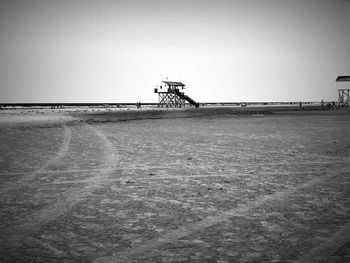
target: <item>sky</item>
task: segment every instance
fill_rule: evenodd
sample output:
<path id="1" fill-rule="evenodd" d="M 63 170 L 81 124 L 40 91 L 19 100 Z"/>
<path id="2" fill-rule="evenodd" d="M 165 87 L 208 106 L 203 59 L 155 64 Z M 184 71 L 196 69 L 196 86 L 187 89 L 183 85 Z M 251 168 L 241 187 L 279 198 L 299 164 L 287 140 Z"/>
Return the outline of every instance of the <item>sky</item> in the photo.
<path id="1" fill-rule="evenodd" d="M 186 84 L 185 92 L 196 101 L 202 102 L 307 101 L 337 100 L 337 88 L 335 80 L 338 75 L 350 75 L 350 1 L 342 0 L 150 0 L 0 0 L 0 102 L 5 103 L 77 103 L 158 102 L 158 96 L 152 92 L 163 80 L 180 81 Z"/>

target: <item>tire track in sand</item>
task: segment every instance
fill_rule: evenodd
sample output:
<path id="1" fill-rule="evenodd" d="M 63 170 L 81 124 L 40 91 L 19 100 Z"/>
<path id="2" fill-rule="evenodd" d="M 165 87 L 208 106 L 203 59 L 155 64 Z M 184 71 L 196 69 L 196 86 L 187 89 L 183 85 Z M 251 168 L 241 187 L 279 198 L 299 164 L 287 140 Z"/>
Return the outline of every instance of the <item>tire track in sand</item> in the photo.
<path id="1" fill-rule="evenodd" d="M 45 163 L 38 169 L 33 172 L 26 175 L 18 180 L 14 182 L 8 182 L 2 185 L 0 191 L 1 194 L 6 193 L 16 188 L 20 187 L 26 183 L 33 180 L 37 174 L 43 173 L 49 166 L 58 162 L 65 156 L 68 151 L 69 147 L 72 137 L 70 128 L 68 126 L 64 125 L 64 137 L 62 142 L 58 150 L 56 155 L 53 156 Z"/>
<path id="2" fill-rule="evenodd" d="M 214 215 L 204 218 L 200 221 L 195 223 L 186 224 L 177 228 L 164 233 L 158 237 L 149 240 L 145 243 L 128 249 L 112 256 L 96 258 L 93 263 L 132 262 L 131 257 L 139 255 L 146 255 L 154 250 L 158 249 L 164 245 L 173 243 L 182 238 L 195 233 L 199 231 L 203 231 L 207 228 L 223 222 L 230 222 L 230 219 L 235 216 L 242 216 L 249 215 L 250 211 L 265 204 L 272 202 L 287 202 L 289 197 L 300 191 L 304 191 L 308 188 L 326 181 L 339 175 L 339 170 L 320 177 L 315 178 L 300 185 L 283 191 L 278 191 L 272 194 L 262 196 L 246 204 L 238 205 L 240 206 L 224 212 L 218 212 Z M 340 171 L 346 173 L 347 168 Z"/>
<path id="3" fill-rule="evenodd" d="M 106 178 L 108 178 L 115 168 L 116 164 L 116 157 L 114 151 L 113 145 L 101 131 L 97 128 L 87 125 L 87 127 L 97 135 L 102 143 L 102 147 L 104 150 L 104 154 L 102 158 L 103 162 L 103 169 L 90 178 L 89 184 L 82 187 L 66 191 L 62 196 L 65 196 L 59 199 L 53 204 L 47 206 L 15 222 L 4 230 L 2 234 L 4 235 L 8 234 L 11 238 L 7 241 L 10 245 L 14 245 L 19 242 L 28 235 L 28 234 L 39 230 L 41 226 L 55 220 L 92 193 Z"/>
<path id="4" fill-rule="evenodd" d="M 296 260 L 291 262 L 299 263 L 328 262 L 328 263 L 339 262 L 345 262 L 338 258 L 337 255 L 339 252 L 339 248 L 341 248 L 344 244 L 348 244 L 350 239 L 350 222 L 340 228 L 338 231 L 333 234 L 324 242 L 318 245 L 313 248 L 307 253 Z"/>

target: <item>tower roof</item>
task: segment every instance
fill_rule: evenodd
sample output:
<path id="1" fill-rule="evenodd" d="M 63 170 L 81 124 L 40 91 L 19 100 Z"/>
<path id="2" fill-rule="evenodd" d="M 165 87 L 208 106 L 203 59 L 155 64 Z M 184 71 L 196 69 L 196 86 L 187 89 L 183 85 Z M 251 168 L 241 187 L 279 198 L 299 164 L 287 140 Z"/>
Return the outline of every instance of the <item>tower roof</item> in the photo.
<path id="1" fill-rule="evenodd" d="M 178 87 L 178 86 L 183 87 L 186 85 L 181 82 L 167 81 L 161 81 L 164 83 L 169 86 Z"/>
<path id="2" fill-rule="evenodd" d="M 338 76 L 336 80 L 336 82 L 341 82 L 350 81 L 350 76 Z"/>

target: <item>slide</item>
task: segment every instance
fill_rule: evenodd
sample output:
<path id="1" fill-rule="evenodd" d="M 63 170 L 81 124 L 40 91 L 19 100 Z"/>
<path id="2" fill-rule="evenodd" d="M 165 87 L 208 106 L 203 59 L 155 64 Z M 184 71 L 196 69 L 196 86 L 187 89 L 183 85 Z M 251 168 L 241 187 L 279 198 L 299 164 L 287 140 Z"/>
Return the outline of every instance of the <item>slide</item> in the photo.
<path id="1" fill-rule="evenodd" d="M 176 90 L 175 94 L 176 92 L 176 96 L 177 95 L 182 99 L 186 100 L 188 102 L 192 105 L 196 107 L 197 108 L 199 107 L 199 103 L 196 102 L 191 98 L 178 90 Z"/>

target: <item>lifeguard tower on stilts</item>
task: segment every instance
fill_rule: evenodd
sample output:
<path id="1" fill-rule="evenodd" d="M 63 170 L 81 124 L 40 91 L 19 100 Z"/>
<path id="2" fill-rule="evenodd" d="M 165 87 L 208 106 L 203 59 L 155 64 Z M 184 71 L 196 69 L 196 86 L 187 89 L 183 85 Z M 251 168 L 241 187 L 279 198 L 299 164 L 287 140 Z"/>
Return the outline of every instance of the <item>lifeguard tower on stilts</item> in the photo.
<path id="1" fill-rule="evenodd" d="M 344 82 L 349 82 L 346 84 L 350 84 L 350 76 L 338 76 L 336 80 L 337 84 L 338 92 L 338 105 L 341 106 L 350 106 L 350 85 L 346 85 L 346 88 L 344 84 Z"/>
<path id="2" fill-rule="evenodd" d="M 162 81 L 162 85 L 160 85 L 159 89 L 155 87 L 154 93 L 158 93 L 159 96 L 158 101 L 158 107 L 181 107 L 185 106 L 186 101 L 191 105 L 196 107 L 197 108 L 199 107 L 199 103 L 196 102 L 188 96 L 183 93 L 185 92 L 180 92 L 180 87 L 183 91 L 186 85 L 180 82 L 168 81 Z"/>

